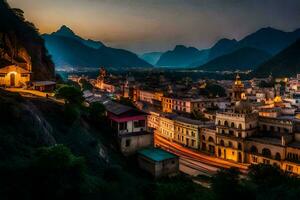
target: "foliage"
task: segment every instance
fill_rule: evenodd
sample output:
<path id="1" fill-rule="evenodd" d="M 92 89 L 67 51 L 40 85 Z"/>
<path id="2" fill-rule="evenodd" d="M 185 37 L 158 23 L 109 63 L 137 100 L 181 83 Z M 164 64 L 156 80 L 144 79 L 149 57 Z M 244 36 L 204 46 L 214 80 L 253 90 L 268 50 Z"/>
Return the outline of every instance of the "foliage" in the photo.
<path id="1" fill-rule="evenodd" d="M 103 104 L 98 102 L 94 102 L 96 103 L 92 103 L 89 108 L 89 115 L 90 119 L 94 122 L 100 122 L 104 120 L 105 114 L 106 109 L 105 108 Z"/>
<path id="2" fill-rule="evenodd" d="M 55 95 L 57 98 L 61 98 L 64 99 L 67 104 L 70 104 L 79 105 L 83 103 L 84 99 L 82 96 L 83 95 L 81 91 L 78 89 L 72 86 L 65 86 L 60 88 L 55 91 Z"/>
<path id="3" fill-rule="evenodd" d="M 80 81 L 79 81 L 81 85 L 81 87 L 83 91 L 86 90 L 92 90 L 93 89 L 93 85 L 88 81 L 85 79 L 80 79 Z"/>

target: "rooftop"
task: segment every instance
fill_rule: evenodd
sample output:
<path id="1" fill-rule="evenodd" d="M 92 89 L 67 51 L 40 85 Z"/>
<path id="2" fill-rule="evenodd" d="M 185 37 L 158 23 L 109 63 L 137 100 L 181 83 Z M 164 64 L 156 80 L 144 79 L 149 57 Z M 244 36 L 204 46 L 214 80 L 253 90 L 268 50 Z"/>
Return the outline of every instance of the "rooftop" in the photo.
<path id="1" fill-rule="evenodd" d="M 174 154 L 168 152 L 164 150 L 156 148 L 147 148 L 149 149 L 144 149 L 139 151 L 138 153 L 154 161 L 159 162 L 164 160 L 173 159 L 171 158 L 176 158 L 178 157 Z"/>

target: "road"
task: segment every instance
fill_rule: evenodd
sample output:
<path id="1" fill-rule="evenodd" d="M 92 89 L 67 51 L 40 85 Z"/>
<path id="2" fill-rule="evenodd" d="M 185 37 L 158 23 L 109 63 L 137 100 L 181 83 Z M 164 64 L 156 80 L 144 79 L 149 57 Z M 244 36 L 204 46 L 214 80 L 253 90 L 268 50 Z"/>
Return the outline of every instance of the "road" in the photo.
<path id="1" fill-rule="evenodd" d="M 170 141 L 157 134 L 155 134 L 154 140 L 155 146 L 158 146 L 175 154 L 180 157 L 180 170 L 188 174 L 195 176 L 199 174 L 209 175 L 210 176 L 216 173 L 219 169 L 223 168 L 227 168 L 234 167 L 238 168 L 241 172 L 246 173 L 249 165 L 236 163 L 220 159 L 192 149 L 184 147 L 179 144 Z"/>
<path id="2" fill-rule="evenodd" d="M 65 103 L 63 99 L 58 99 L 54 97 L 54 93 L 50 93 L 42 92 L 35 90 L 28 90 L 20 88 L 6 88 L 5 90 L 12 92 L 14 92 L 18 93 L 23 96 L 26 97 L 34 97 L 32 96 L 47 98 L 47 93 L 48 95 L 48 99 L 50 99 L 58 103 L 63 104 Z"/>

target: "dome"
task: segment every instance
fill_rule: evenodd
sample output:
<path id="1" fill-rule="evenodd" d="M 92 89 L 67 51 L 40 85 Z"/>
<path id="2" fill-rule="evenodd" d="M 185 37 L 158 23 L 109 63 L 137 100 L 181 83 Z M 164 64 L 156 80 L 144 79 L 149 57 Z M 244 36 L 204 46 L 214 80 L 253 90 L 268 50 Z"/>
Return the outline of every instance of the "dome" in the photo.
<path id="1" fill-rule="evenodd" d="M 250 102 L 243 100 L 239 101 L 238 101 L 235 106 L 234 109 L 236 113 L 251 113 L 252 111 L 252 106 Z"/>

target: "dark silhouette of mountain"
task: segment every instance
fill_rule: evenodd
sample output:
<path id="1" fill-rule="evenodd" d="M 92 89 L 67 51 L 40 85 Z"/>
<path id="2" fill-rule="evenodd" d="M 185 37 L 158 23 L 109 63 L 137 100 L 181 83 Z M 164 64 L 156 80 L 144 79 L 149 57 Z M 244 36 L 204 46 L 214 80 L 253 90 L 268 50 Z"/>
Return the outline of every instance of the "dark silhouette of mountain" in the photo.
<path id="1" fill-rule="evenodd" d="M 294 76 L 299 73 L 300 73 L 300 39 L 294 43 L 264 63 L 260 65 L 254 73 L 255 76 L 264 77 L 268 76 L 271 74 L 276 77 L 281 77 L 288 76 L 286 77 Z"/>
<path id="2" fill-rule="evenodd" d="M 197 69 L 201 69 L 209 71 L 216 71 L 237 70 L 244 70 L 255 69 L 258 65 L 262 63 L 271 57 L 271 55 L 264 51 L 257 49 L 249 47 L 244 47 L 233 52 L 216 58 L 201 66 Z"/>
<path id="3" fill-rule="evenodd" d="M 208 55 L 206 50 L 205 52 L 205 50 L 200 51 L 197 49 L 193 47 L 187 47 L 183 45 L 177 45 L 173 50 L 169 51 L 166 52 L 162 54 L 156 65 L 158 66 L 169 67 L 185 67 L 190 66 L 194 63 L 199 62 L 202 60 L 206 60 Z"/>
<path id="4" fill-rule="evenodd" d="M 69 67 L 80 68 L 82 67 L 97 68 L 101 66 L 117 68 L 147 67 L 151 67 L 153 66 L 141 59 L 135 54 L 127 50 L 111 48 L 106 46 L 102 43 L 83 39 L 75 34 L 73 31 L 65 26 L 61 26 L 63 27 L 59 30 L 51 34 L 46 34 L 42 36 L 45 40 L 47 49 L 52 56 L 53 60 L 55 64 L 58 68 L 63 67 Z"/>
<path id="5" fill-rule="evenodd" d="M 278 53 L 300 38 L 300 29 L 298 29 L 292 32 L 286 32 L 276 29 L 269 27 L 265 28 L 263 28 L 247 36 L 243 39 L 238 42 L 238 48 L 245 47 L 251 47 L 263 50 L 273 55 L 277 54 Z"/>
<path id="6" fill-rule="evenodd" d="M 238 42 L 234 39 L 231 40 L 229 39 L 224 38 L 220 40 L 210 49 L 209 56 L 208 60 L 213 60 L 213 59 L 218 57 L 229 53 L 235 50 L 236 46 Z"/>
<path id="7" fill-rule="evenodd" d="M 11 8 L 6 1 L 0 0 L 0 68 L 12 64 L 16 64 L 20 66 L 25 66 L 31 65 L 33 73 L 31 78 L 34 80 L 50 80 L 55 78 L 54 65 L 50 58 L 44 45 L 44 41 L 36 28 L 32 23 L 25 20 L 23 11 L 19 9 Z"/>
<path id="8" fill-rule="evenodd" d="M 59 30 L 53 33 L 52 34 L 52 35 L 63 36 L 73 38 L 81 42 L 85 45 L 90 47 L 93 48 L 97 49 L 105 45 L 103 43 L 99 41 L 95 41 L 88 39 L 87 40 L 80 37 L 75 34 L 70 28 L 65 25 L 63 25 Z"/>
<path id="9" fill-rule="evenodd" d="M 160 58 L 163 53 L 164 52 L 148 52 L 150 53 L 145 53 L 140 56 L 140 58 L 151 64 L 155 66 L 157 62 Z"/>
<path id="10" fill-rule="evenodd" d="M 251 69 L 254 69 L 256 65 L 254 64 L 259 64 L 267 57 L 265 54 L 266 52 L 272 56 L 276 54 L 297 40 L 300 36 L 300 29 L 290 32 L 286 32 L 272 28 L 268 27 L 267 28 L 263 28 L 247 36 L 239 41 L 226 39 L 222 39 L 217 42 L 213 47 L 209 49 L 209 55 L 206 61 L 208 69 L 214 64 L 214 68 L 209 70 L 220 70 L 225 69 L 221 66 L 227 66 L 230 62 L 228 64 L 228 57 L 224 55 L 228 55 L 230 61 L 233 52 L 236 51 L 239 55 L 238 59 L 245 58 L 245 62 L 236 62 L 243 65 L 237 65 L 235 66 L 241 69 L 245 69 L 243 64 L 253 64 Z M 260 60 L 249 62 L 248 58 L 251 58 L 251 56 L 257 54 L 261 56 Z M 245 48 L 248 47 L 253 48 L 249 51 L 243 50 L 242 52 L 237 50 Z M 203 64 L 196 63 L 196 66 L 202 66 L 198 68 L 204 67 Z M 253 49 L 260 50 L 260 52 L 254 51 Z M 230 67 L 226 67 L 227 70 L 230 70 Z M 241 55 L 242 53 L 246 53 L 246 55 Z M 219 68 L 215 64 L 218 64 Z M 224 61 L 224 63 L 220 62 Z"/>

